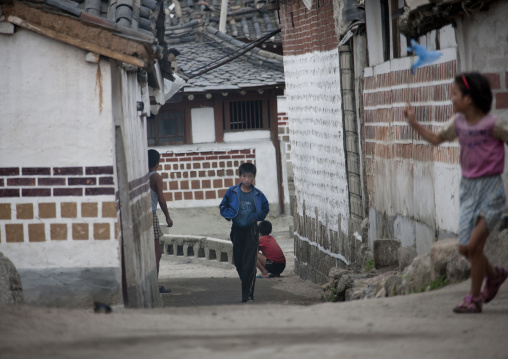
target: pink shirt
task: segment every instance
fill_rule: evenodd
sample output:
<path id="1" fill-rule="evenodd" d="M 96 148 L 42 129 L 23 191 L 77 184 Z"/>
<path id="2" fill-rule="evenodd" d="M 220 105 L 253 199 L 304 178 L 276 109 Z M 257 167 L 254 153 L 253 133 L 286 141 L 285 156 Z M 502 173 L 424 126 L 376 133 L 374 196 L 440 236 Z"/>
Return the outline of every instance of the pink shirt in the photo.
<path id="1" fill-rule="evenodd" d="M 500 128 L 505 125 L 503 121 L 498 121 L 498 118 L 490 114 L 485 115 L 477 124 L 469 124 L 464 115 L 459 113 L 455 117 L 452 122 L 444 126 L 440 133 L 443 138 L 447 140 L 452 140 L 457 137 L 459 138 L 460 148 L 460 159 L 462 170 L 462 175 L 467 178 L 474 178 L 498 175 L 503 174 L 504 166 L 505 151 L 503 140 L 506 140 L 503 135 L 507 128 Z"/>

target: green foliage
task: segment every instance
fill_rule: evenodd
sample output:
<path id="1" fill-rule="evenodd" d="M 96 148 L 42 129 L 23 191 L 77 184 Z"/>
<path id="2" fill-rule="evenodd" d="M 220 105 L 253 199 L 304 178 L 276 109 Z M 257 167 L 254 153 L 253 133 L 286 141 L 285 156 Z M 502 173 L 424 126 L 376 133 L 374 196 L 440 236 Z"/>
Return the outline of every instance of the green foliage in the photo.
<path id="1" fill-rule="evenodd" d="M 337 289 L 335 288 L 331 288 L 331 294 L 328 298 L 328 301 L 331 302 L 337 302 L 338 300 L 338 296 Z"/>
<path id="2" fill-rule="evenodd" d="M 367 272 L 373 269 L 374 265 L 374 260 L 369 260 L 365 268 L 366 273 Z"/>
<path id="3" fill-rule="evenodd" d="M 429 283 L 428 287 L 429 291 L 436 290 L 444 287 L 449 284 L 449 280 L 446 277 L 446 275 L 442 275 Z"/>

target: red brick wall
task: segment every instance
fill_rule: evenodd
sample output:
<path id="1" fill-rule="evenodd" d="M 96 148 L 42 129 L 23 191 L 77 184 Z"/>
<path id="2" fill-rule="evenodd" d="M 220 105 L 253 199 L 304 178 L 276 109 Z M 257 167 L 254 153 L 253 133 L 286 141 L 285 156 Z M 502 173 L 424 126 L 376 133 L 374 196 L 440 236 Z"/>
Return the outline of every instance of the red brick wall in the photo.
<path id="1" fill-rule="evenodd" d="M 456 73 L 456 61 L 452 61 L 444 63 L 428 66 L 417 70 L 414 77 L 409 70 L 402 70 L 365 78 L 364 97 L 365 115 L 365 159 L 367 186 L 369 191 L 373 190 L 371 176 L 375 176 L 374 165 L 377 159 L 385 159 L 402 160 L 411 159 L 417 161 L 459 164 L 459 149 L 458 144 L 447 146 L 432 146 L 424 141 L 422 137 L 408 125 L 403 115 L 403 110 L 409 100 L 414 106 L 417 120 L 424 126 L 436 132 L 453 114 L 453 107 L 451 103 L 452 83 Z"/>
<path id="2" fill-rule="evenodd" d="M 483 73 L 489 80 L 493 94 L 494 99 L 492 109 L 497 109 L 501 110 L 508 109 L 508 72 L 501 71 L 496 73 Z"/>
<path id="3" fill-rule="evenodd" d="M 214 200 L 221 199 L 229 187 L 238 183 L 238 168 L 241 164 L 246 162 L 255 163 L 255 149 L 242 149 L 238 150 L 201 152 L 169 153 L 161 154 L 160 165 L 158 171 L 164 179 L 164 194 L 166 201 L 173 202 L 195 200 Z"/>
<path id="4" fill-rule="evenodd" d="M 286 158 L 286 161 L 290 162 L 291 160 L 291 148 L 289 132 L 289 118 L 286 112 L 282 113 L 278 113 L 278 133 L 279 141 L 284 142 Z"/>
<path id="5" fill-rule="evenodd" d="M 338 46 L 333 16 L 333 4 L 332 0 L 317 0 L 313 2 L 312 10 L 308 10 L 302 1 L 297 1 L 281 4 L 280 13 L 282 33 L 282 38 L 284 46 L 284 56 L 290 56 L 317 51 L 326 51 L 334 49 Z"/>

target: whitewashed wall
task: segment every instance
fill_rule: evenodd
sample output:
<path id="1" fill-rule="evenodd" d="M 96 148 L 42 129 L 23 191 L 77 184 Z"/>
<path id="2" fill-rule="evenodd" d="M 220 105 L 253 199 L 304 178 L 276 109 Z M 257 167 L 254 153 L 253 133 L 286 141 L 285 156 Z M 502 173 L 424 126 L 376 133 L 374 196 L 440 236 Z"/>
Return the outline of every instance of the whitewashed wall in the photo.
<path id="1" fill-rule="evenodd" d="M 119 301 L 120 279 L 121 273 L 119 243 L 115 234 L 116 217 L 113 172 L 115 160 L 114 149 L 114 127 L 111 102 L 111 76 L 109 60 L 102 60 L 97 64 L 84 61 L 87 52 L 22 29 L 18 29 L 14 35 L 0 35 L 0 168 L 18 168 L 20 174 L 5 177 L 3 183 L 7 187 L 10 180 L 17 178 L 33 181 L 32 187 L 21 187 L 19 197 L 0 196 L 0 205 L 10 209 L 10 213 L 2 213 L 12 220 L 0 221 L 0 251 L 12 260 L 21 275 L 26 301 L 54 305 L 82 305 L 84 301 L 89 301 L 94 290 L 89 288 L 89 293 L 79 292 L 87 286 L 76 282 L 88 280 L 92 282 L 101 276 L 108 287 L 106 297 L 112 302 Z M 52 171 L 56 168 L 79 168 L 82 172 L 78 179 L 86 181 L 86 170 L 100 167 L 107 168 L 108 185 L 105 194 L 73 196 L 54 195 L 54 185 L 43 189 L 49 196 L 27 196 L 21 191 L 40 190 L 42 180 L 59 180 Z M 21 242 L 7 241 L 8 225 L 18 225 L 22 230 Z M 53 221 L 66 228 L 66 237 L 53 240 Z M 54 206 L 53 219 L 42 219 L 41 203 Z M 81 219 L 87 205 L 97 206 L 95 218 Z M 76 207 L 75 218 L 66 217 L 63 209 L 64 202 Z M 18 211 L 23 205 L 33 209 L 30 219 L 20 218 Z M 77 222 L 86 229 L 85 238 L 76 239 L 77 233 L 73 227 Z M 45 175 L 36 174 L 32 176 L 21 173 L 27 168 L 42 168 Z M 63 282 L 77 291 L 60 297 Z M 93 222 L 100 222 L 107 230 L 105 234 L 97 232 Z M 86 269 L 97 268 L 92 277 L 86 275 Z M 71 190 L 82 187 L 71 187 L 65 182 L 64 189 Z M 106 216 L 106 206 L 111 209 L 113 214 Z M 108 239 L 97 241 L 96 234 Z M 98 185 L 100 176 L 94 175 Z M 44 228 L 37 233 L 36 228 Z"/>
<path id="2" fill-rule="evenodd" d="M 1 123 L 0 166 L 18 166 L 21 160 L 24 166 L 34 166 L 38 167 L 56 163 L 62 166 L 75 165 L 77 153 L 82 165 L 111 165 L 114 157 L 114 130 L 112 123 L 109 61 L 103 60 L 97 65 L 85 61 L 86 52 L 19 28 L 13 36 L 0 35 L 0 85 Z M 81 96 L 73 96 L 76 92 Z M 83 132 L 87 128 L 91 132 Z"/>
<path id="3" fill-rule="evenodd" d="M 342 232 L 347 235 L 348 231 L 349 205 L 343 136 L 343 125 L 341 110 L 339 59 L 337 49 L 331 51 L 306 53 L 301 55 L 284 57 L 287 107 L 291 144 L 291 160 L 293 164 L 295 190 L 299 214 L 301 214 L 305 203 L 305 214 L 314 218 L 317 209 L 320 218 L 316 218 L 322 223 L 327 223 L 329 229 Z M 340 227 L 338 217 L 342 218 Z"/>

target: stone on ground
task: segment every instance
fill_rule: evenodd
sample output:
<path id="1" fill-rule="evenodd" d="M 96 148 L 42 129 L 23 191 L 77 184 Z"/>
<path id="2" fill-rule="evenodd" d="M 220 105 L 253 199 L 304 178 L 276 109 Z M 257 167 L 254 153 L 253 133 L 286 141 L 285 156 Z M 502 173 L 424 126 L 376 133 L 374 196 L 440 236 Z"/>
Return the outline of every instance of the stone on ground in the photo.
<path id="1" fill-rule="evenodd" d="M 415 248 L 411 246 L 407 247 L 400 247 L 398 250 L 398 258 L 399 272 L 402 273 L 405 269 L 407 267 L 413 262 L 414 258 L 416 258 L 418 254 Z"/>
<path id="2" fill-rule="evenodd" d="M 5 256 L 0 251 L 0 304 L 20 303 L 24 303 L 24 299 L 22 285 L 20 277 L 14 265 L 10 259 Z"/>
<path id="3" fill-rule="evenodd" d="M 374 265 L 376 269 L 378 269 L 398 265 L 398 250 L 400 247 L 400 241 L 394 239 L 390 239 L 385 238 L 381 239 L 374 240 Z"/>

